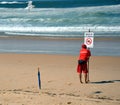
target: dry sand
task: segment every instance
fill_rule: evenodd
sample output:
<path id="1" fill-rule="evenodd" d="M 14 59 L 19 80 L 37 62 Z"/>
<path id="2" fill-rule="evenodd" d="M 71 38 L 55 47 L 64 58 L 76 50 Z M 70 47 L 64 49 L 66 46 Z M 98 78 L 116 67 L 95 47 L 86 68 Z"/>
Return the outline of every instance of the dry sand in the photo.
<path id="1" fill-rule="evenodd" d="M 120 57 L 98 56 L 97 57 L 93 56 L 91 57 L 90 62 L 90 83 L 86 84 L 80 84 L 77 72 L 76 73 L 77 60 L 77 56 L 65 55 L 54 55 L 34 54 L 0 54 L 0 105 L 120 105 Z M 43 89 L 39 90 L 38 85 L 37 68 L 40 67 L 41 79 L 41 84 L 42 88 Z"/>

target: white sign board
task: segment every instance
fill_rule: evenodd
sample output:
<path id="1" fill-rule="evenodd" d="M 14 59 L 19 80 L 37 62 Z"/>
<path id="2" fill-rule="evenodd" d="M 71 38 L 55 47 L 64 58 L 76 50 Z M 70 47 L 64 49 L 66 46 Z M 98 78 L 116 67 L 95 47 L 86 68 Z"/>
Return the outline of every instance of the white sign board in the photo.
<path id="1" fill-rule="evenodd" d="M 87 47 L 88 48 L 93 48 L 94 44 L 94 33 L 92 32 L 85 32 L 84 35 L 84 43 Z"/>

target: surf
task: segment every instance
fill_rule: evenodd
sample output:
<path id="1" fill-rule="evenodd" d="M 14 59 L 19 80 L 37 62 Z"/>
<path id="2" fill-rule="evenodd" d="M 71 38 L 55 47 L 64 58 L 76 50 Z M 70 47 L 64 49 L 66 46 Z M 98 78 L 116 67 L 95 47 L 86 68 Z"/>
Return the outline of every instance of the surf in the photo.
<path id="1" fill-rule="evenodd" d="M 33 6 L 34 4 L 36 8 L 68 8 L 83 7 L 98 6 L 105 6 L 105 5 L 107 6 L 112 5 L 116 5 L 120 4 L 120 0 L 46 0 L 48 1 L 44 0 L 35 0 L 37 1 L 33 1 Z M 0 1 L 0 7 L 5 8 L 25 8 L 27 5 L 28 1 L 26 0 L 14 1 L 15 0 L 11 1 L 6 1 L 8 2 L 4 1 Z"/>

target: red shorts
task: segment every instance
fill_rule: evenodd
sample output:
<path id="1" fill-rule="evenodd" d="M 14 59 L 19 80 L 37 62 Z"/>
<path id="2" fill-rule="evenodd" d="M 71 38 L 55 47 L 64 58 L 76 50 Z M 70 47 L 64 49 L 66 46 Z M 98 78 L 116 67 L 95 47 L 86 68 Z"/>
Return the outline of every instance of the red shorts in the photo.
<path id="1" fill-rule="evenodd" d="M 82 73 L 88 73 L 87 64 L 87 63 L 83 64 L 78 64 L 77 68 L 77 72 L 80 73 L 84 72 Z"/>

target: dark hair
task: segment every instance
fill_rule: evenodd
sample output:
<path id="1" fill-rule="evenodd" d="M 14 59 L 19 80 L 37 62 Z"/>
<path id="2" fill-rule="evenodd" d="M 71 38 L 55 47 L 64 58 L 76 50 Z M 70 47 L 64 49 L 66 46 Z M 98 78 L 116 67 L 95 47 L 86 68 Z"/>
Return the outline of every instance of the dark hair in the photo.
<path id="1" fill-rule="evenodd" d="M 84 44 L 82 44 L 82 48 L 86 48 L 85 49 L 88 47 Z"/>

